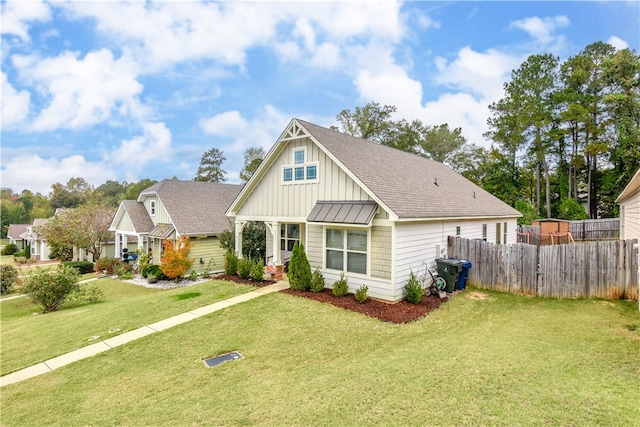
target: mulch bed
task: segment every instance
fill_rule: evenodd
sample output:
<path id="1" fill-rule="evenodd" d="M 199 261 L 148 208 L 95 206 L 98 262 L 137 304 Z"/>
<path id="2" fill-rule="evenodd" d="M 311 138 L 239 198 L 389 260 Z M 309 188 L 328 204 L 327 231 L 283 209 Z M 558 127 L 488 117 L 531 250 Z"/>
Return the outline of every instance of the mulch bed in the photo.
<path id="1" fill-rule="evenodd" d="M 331 304 L 338 307 L 367 315 L 378 319 L 385 322 L 396 323 L 405 323 L 417 320 L 437 308 L 448 300 L 448 298 L 440 298 L 433 296 L 424 296 L 419 304 L 412 304 L 404 300 L 394 303 L 387 302 L 371 298 L 367 299 L 363 304 L 356 301 L 353 294 L 348 294 L 341 297 L 334 297 L 331 289 L 326 288 L 322 292 L 300 291 L 295 291 L 288 288 L 280 292 Z M 268 286 L 277 282 L 269 279 L 261 282 L 253 281 L 249 279 L 241 279 L 236 275 L 228 275 L 222 274 L 215 277 L 218 280 L 225 280 L 261 287 Z"/>
<path id="2" fill-rule="evenodd" d="M 325 289 L 321 292 L 316 293 L 309 291 L 296 291 L 289 289 L 281 290 L 281 292 L 331 304 L 338 307 L 367 315 L 378 319 L 385 322 L 398 323 L 406 323 L 419 319 L 435 309 L 448 300 L 448 298 L 441 299 L 434 296 L 424 296 L 419 304 L 415 305 L 403 300 L 396 303 L 391 303 L 369 298 L 363 304 L 356 301 L 353 294 L 348 294 L 341 297 L 334 297 L 331 289 Z"/>

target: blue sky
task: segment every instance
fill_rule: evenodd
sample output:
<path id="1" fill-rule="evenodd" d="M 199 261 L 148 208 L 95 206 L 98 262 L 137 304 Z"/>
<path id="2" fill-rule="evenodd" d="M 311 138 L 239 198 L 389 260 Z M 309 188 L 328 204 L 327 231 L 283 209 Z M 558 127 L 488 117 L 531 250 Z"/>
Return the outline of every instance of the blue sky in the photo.
<path id="1" fill-rule="evenodd" d="M 490 103 L 501 97 L 503 84 L 529 54 L 553 53 L 563 59 L 579 53 L 588 44 L 598 41 L 638 51 L 640 46 L 640 2 L 395 2 L 391 1 L 363 2 L 245 2 L 122 2 L 108 1 L 42 2 L 30 1 L 2 2 L 2 77 L 1 186 L 49 194 L 52 184 L 80 176 L 96 187 L 108 180 L 135 182 L 144 178 L 159 180 L 165 178 L 193 179 L 203 153 L 214 146 L 224 151 L 228 182 L 237 182 L 245 149 L 250 146 L 270 148 L 293 116 L 330 127 L 337 113 L 373 101 L 398 107 L 395 119 L 420 119 L 424 124 L 459 126 L 469 142 L 489 146 L 483 138 Z"/>

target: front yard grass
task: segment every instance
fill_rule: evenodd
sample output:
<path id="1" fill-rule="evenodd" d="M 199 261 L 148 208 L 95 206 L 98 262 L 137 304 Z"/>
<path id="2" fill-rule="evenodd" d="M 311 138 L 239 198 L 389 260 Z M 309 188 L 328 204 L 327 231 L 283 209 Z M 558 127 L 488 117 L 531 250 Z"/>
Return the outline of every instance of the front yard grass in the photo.
<path id="1" fill-rule="evenodd" d="M 2 361 L 0 371 L 3 375 L 93 343 L 171 316 L 252 290 L 252 287 L 223 281 L 209 281 L 184 288 L 169 290 L 151 289 L 112 279 L 100 279 L 87 284 L 100 288 L 104 294 L 102 301 L 95 304 L 83 305 L 46 314 L 39 314 L 40 310 L 26 297 L 0 302 L 1 342 L 0 357 Z M 191 298 L 180 298 L 184 293 L 189 293 Z"/>
<path id="2" fill-rule="evenodd" d="M 45 425 L 337 425 L 636 425 L 640 417 L 638 379 L 640 375 L 640 319 L 635 302 L 587 300 L 553 300 L 469 289 L 423 319 L 405 325 L 390 324 L 310 300 L 280 293 L 263 296 L 147 337 L 33 379 L 1 388 L 2 426 Z M 236 350 L 245 358 L 207 369 L 201 359 Z"/>

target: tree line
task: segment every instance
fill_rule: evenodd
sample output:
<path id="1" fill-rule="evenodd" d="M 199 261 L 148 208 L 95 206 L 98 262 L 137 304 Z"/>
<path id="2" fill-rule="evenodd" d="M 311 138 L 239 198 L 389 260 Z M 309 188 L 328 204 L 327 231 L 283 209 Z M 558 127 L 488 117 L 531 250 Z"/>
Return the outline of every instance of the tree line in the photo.
<path id="1" fill-rule="evenodd" d="M 523 223 L 542 217 L 573 219 L 618 217 L 618 207 L 614 201 L 640 165 L 640 56 L 628 49 L 617 50 L 609 44 L 596 42 L 564 61 L 550 54 L 531 55 L 516 69 L 512 71 L 510 80 L 503 85 L 503 97 L 489 106 L 488 131 L 484 136 L 492 142 L 489 149 L 467 141 L 460 128 L 451 129 L 448 124 L 430 125 L 418 120 L 394 120 L 395 106 L 371 102 L 352 111 L 345 109 L 337 114 L 335 130 L 442 162 L 523 213 Z M 50 218 L 58 208 L 75 208 L 89 204 L 115 209 L 122 200 L 136 200 L 141 191 L 157 182 L 147 179 L 133 183 L 109 181 L 95 188 L 77 176 L 65 184 L 54 183 L 48 196 L 26 190 L 17 195 L 11 188 L 0 188 L 2 236 L 6 236 L 8 223 L 32 223 L 34 218 Z M 214 147 L 203 153 L 194 181 L 227 182 L 227 172 L 222 168 L 226 159 L 222 150 Z M 248 147 L 244 154 L 244 164 L 240 174 L 241 182 L 247 182 L 266 156 L 262 147 Z"/>

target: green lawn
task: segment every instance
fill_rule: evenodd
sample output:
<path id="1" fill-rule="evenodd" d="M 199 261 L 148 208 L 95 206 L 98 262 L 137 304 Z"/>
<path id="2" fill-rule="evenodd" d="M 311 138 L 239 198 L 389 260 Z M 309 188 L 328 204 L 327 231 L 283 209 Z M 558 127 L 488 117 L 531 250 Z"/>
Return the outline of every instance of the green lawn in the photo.
<path id="1" fill-rule="evenodd" d="M 222 281 L 210 281 L 185 288 L 166 290 L 151 289 L 112 279 L 101 279 L 88 284 L 100 288 L 104 294 L 103 300 L 99 303 L 70 308 L 47 314 L 37 314 L 41 311 L 26 297 L 0 302 L 1 339 L 2 345 L 0 350 L 1 364 L 0 371 L 3 375 L 93 343 L 171 316 L 252 290 L 253 287 Z"/>
<path id="2" fill-rule="evenodd" d="M 639 423 L 640 321 L 636 302 L 540 299 L 483 291 L 484 299 L 472 298 L 480 293 L 471 288 L 425 318 L 406 325 L 386 324 L 365 316 L 282 293 L 270 294 L 208 315 L 32 379 L 1 388 L 2 426 L 49 425 L 384 425 L 598 425 L 627 426 Z M 245 358 L 207 369 L 201 359 L 236 349 Z M 147 298 L 161 298 L 162 293 Z"/>

